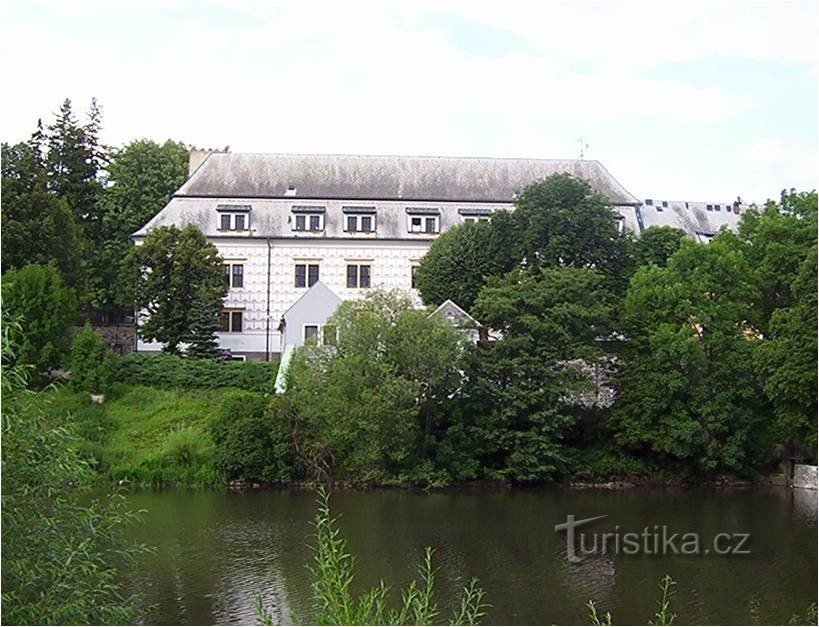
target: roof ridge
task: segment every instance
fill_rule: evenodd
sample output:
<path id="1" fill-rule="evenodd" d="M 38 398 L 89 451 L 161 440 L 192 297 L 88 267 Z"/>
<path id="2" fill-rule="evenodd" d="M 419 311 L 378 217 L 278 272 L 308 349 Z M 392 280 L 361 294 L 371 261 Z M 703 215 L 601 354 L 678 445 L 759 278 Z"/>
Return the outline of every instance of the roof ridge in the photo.
<path id="1" fill-rule="evenodd" d="M 520 161 L 593 163 L 603 167 L 600 161 L 595 159 L 555 158 L 523 157 L 475 156 L 451 155 L 426 155 L 392 154 L 348 153 L 314 153 L 262 152 L 215 152 L 208 155 L 218 158 L 237 156 L 270 157 L 332 157 L 365 158 L 414 159 L 432 159 L 488 161 Z"/>

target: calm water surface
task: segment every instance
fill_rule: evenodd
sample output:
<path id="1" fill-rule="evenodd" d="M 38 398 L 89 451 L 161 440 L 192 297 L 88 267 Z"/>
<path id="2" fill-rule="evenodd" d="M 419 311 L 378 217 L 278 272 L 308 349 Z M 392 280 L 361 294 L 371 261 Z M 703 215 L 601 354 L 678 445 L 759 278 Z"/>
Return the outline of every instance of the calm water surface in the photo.
<path id="1" fill-rule="evenodd" d="M 439 606 L 447 611 L 470 576 L 478 576 L 492 606 L 487 623 L 496 624 L 581 624 L 587 621 L 584 605 L 591 598 L 619 624 L 644 623 L 653 614 L 658 580 L 667 572 L 678 582 L 674 606 L 680 624 L 778 624 L 817 599 L 817 543 L 816 492 L 780 489 L 731 491 L 706 489 L 602 491 L 543 490 L 459 491 L 427 494 L 403 491 L 336 492 L 331 503 L 357 562 L 359 587 L 374 585 L 381 577 L 394 586 L 407 584 L 413 577 L 426 545 L 434 547 L 439 573 Z M 129 498 L 133 507 L 145 509 L 144 524 L 130 530 L 134 539 L 156 547 L 128 576 L 130 586 L 143 596 L 148 624 L 254 623 L 253 602 L 260 593 L 280 623 L 303 621 L 310 615 L 309 537 L 316 504 L 312 492 L 295 490 L 234 493 L 170 491 L 133 493 Z M 580 518 L 608 515 L 588 531 L 641 531 L 645 526 L 666 525 L 674 532 L 697 532 L 710 539 L 717 533 L 751 533 L 750 556 L 604 556 L 587 558 L 577 565 L 566 560 L 565 534 L 554 533 L 554 525 L 565 521 L 567 513 Z"/>

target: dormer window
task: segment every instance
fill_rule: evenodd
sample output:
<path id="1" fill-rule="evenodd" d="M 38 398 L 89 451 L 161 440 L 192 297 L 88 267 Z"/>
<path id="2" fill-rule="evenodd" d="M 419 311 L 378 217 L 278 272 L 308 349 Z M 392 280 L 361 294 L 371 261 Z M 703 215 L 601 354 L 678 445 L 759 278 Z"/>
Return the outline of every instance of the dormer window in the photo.
<path id="1" fill-rule="evenodd" d="M 459 209 L 459 213 L 462 218 L 463 223 L 488 222 L 490 219 L 492 214 L 492 210 L 488 208 L 464 208 Z"/>
<path id="2" fill-rule="evenodd" d="M 358 233 L 373 233 L 376 229 L 376 211 L 374 207 L 343 207 L 344 220 L 343 227 L 345 232 Z"/>
<path id="3" fill-rule="evenodd" d="M 294 231 L 320 232 L 324 230 L 324 218 L 325 208 L 321 206 L 294 206 L 292 209 L 293 214 L 292 219 L 292 226 Z"/>
<path id="4" fill-rule="evenodd" d="M 440 210 L 436 208 L 407 208 L 408 227 L 408 231 L 412 233 L 435 234 L 440 231 Z"/>
<path id="5" fill-rule="evenodd" d="M 218 215 L 219 231 L 245 231 L 249 229 L 249 221 L 251 207 L 248 205 L 218 205 L 216 208 Z"/>

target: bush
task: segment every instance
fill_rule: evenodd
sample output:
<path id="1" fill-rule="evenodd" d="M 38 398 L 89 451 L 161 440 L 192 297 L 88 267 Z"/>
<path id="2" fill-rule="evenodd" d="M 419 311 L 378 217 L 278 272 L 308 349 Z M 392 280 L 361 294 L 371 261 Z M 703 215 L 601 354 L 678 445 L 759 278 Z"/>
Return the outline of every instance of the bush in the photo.
<path id="1" fill-rule="evenodd" d="M 274 483 L 287 481 L 291 478 L 292 458 L 289 443 L 289 429 L 281 397 L 274 397 L 269 401 L 263 396 L 252 392 L 238 391 L 227 395 L 221 406 L 216 420 L 212 426 L 211 431 L 216 447 L 214 462 L 217 470 L 225 479 L 249 482 Z"/>
<path id="2" fill-rule="evenodd" d="M 35 374 L 40 375 L 63 364 L 69 348 L 71 327 L 77 312 L 77 302 L 74 290 L 65 285 L 57 269 L 52 266 L 29 264 L 19 269 L 9 270 L 3 275 L 2 288 L 3 307 L 10 319 L 20 323 L 21 333 L 18 351 L 14 358 L 19 363 L 34 365 Z"/>
<path id="3" fill-rule="evenodd" d="M 72 386 L 75 390 L 98 394 L 103 390 L 107 381 L 107 370 L 104 361 L 104 347 L 101 337 L 87 324 L 76 335 L 71 347 L 70 380 Z"/>
<path id="4" fill-rule="evenodd" d="M 110 376 L 113 381 L 164 388 L 200 388 L 221 389 L 228 386 L 259 393 L 273 393 L 279 362 L 237 361 L 193 358 L 185 358 L 167 354 L 153 355 L 132 353 L 112 361 L 110 368 Z"/>

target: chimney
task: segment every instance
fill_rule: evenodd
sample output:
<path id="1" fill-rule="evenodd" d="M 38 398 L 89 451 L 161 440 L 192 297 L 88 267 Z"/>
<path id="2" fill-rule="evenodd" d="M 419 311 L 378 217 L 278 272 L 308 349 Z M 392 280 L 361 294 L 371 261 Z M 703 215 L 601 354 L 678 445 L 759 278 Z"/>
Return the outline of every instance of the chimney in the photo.
<path id="1" fill-rule="evenodd" d="M 193 173 L 213 151 L 211 150 L 202 150 L 193 148 L 189 154 L 189 169 L 188 176 L 190 177 Z"/>

